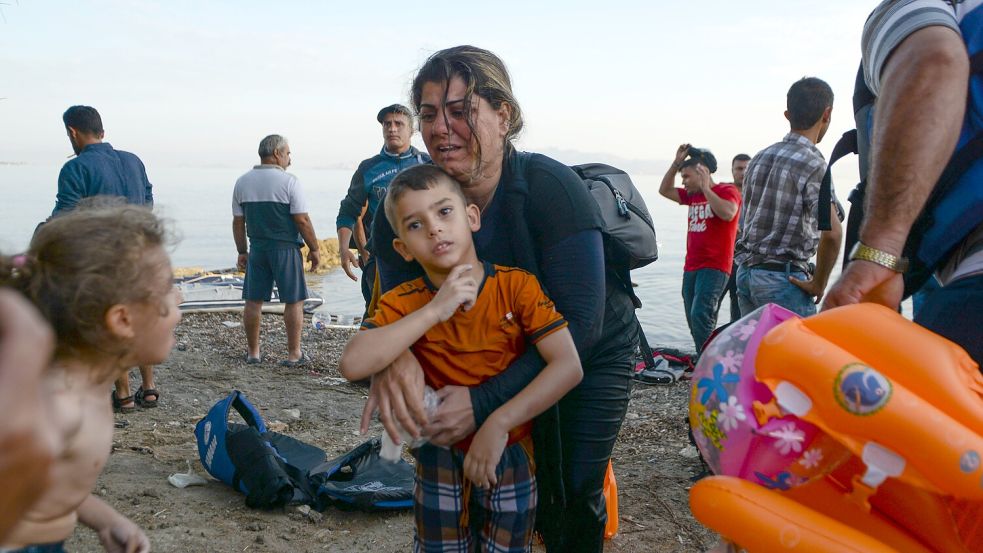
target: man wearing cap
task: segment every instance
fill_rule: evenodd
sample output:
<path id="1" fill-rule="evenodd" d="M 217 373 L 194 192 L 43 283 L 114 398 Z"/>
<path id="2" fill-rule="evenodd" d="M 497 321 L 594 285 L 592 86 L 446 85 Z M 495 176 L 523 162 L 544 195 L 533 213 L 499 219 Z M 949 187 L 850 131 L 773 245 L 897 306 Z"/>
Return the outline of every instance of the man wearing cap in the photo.
<path id="1" fill-rule="evenodd" d="M 686 255 L 682 289 L 686 318 L 698 354 L 715 327 L 719 300 L 724 290 L 732 267 L 737 220 L 741 199 L 740 193 L 734 185 L 714 183 L 710 174 L 717 170 L 717 161 L 711 152 L 684 144 L 677 149 L 674 161 L 666 173 L 660 186 L 661 195 L 689 208 Z M 683 188 L 675 187 L 675 174 L 681 174 Z"/>
<path id="2" fill-rule="evenodd" d="M 384 198 L 389 184 L 396 174 L 403 169 L 422 163 L 430 163 L 430 157 L 413 147 L 410 142 L 413 131 L 413 118 L 410 109 L 397 103 L 383 108 L 377 113 L 377 121 L 381 124 L 384 144 L 380 153 L 361 162 L 353 176 L 347 195 L 341 202 L 336 222 L 339 243 L 341 267 L 352 280 L 357 280 L 350 267 L 355 262 L 362 270 L 362 292 L 367 307 L 371 297 L 374 280 L 375 266 L 366 245 L 372 219 Z M 356 260 L 349 247 L 354 232 L 360 259 Z"/>
<path id="3" fill-rule="evenodd" d="M 768 303 L 774 303 L 805 317 L 816 313 L 816 304 L 822 296 L 840 247 L 842 217 L 836 206 L 835 193 L 829 206 L 819 206 L 819 188 L 826 169 L 826 161 L 816 146 L 829 128 L 834 94 L 826 82 L 809 76 L 794 83 L 788 91 L 786 116 L 791 131 L 780 141 L 759 152 L 750 162 L 746 171 L 743 190 L 744 205 L 740 219 L 740 235 L 736 248 L 738 302 L 744 315 Z M 819 208 L 831 210 L 831 231 L 818 231 L 818 212 Z M 816 259 L 814 272 L 809 261 L 814 255 Z"/>

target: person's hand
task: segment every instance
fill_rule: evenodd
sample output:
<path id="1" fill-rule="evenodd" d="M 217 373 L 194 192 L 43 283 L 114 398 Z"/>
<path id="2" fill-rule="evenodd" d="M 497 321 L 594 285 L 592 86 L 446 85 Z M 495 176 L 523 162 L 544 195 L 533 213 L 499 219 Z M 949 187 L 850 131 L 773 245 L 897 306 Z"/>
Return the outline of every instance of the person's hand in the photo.
<path id="1" fill-rule="evenodd" d="M 837 281 L 829 291 L 822 306 L 822 311 L 840 306 L 864 302 L 872 302 L 884 305 L 894 310 L 898 309 L 903 295 L 904 287 L 902 275 L 883 266 L 863 260 L 854 260 L 849 263 Z"/>
<path id="2" fill-rule="evenodd" d="M 439 406 L 434 416 L 424 429 L 429 441 L 435 445 L 448 447 L 463 439 L 475 430 L 475 422 L 469 387 L 449 385 L 436 391 L 439 402 Z"/>
<path id="3" fill-rule="evenodd" d="M 679 146 L 675 155 L 674 162 L 677 166 L 684 161 L 689 152 L 691 145 L 688 143 L 684 143 Z"/>
<path id="4" fill-rule="evenodd" d="M 373 412 L 378 411 L 380 420 L 385 430 L 396 444 L 401 443 L 397 421 L 402 428 L 415 439 L 420 437 L 420 427 L 428 423 L 426 411 L 423 403 L 424 381 L 422 368 L 413 354 L 408 350 L 402 354 L 387 368 L 372 377 L 369 396 L 362 414 L 360 428 L 362 434 L 367 433 Z"/>
<path id="5" fill-rule="evenodd" d="M 358 251 L 358 256 L 357 261 L 360 269 L 364 270 L 365 266 L 369 261 L 371 255 L 369 251 L 361 247 Z"/>
<path id="6" fill-rule="evenodd" d="M 314 248 L 310 248 L 307 256 L 307 260 L 310 261 L 311 265 L 310 271 L 314 273 L 320 264 L 320 254 L 319 249 Z"/>
<path id="7" fill-rule="evenodd" d="M 434 311 L 441 322 L 446 321 L 454 315 L 459 308 L 464 311 L 469 310 L 473 305 L 477 295 L 478 285 L 474 278 L 469 275 L 473 265 L 465 264 L 453 268 L 433 299 L 428 303 L 428 308 Z"/>
<path id="8" fill-rule="evenodd" d="M 339 255 L 341 267 L 349 278 L 354 281 L 359 280 L 352 271 L 352 265 L 354 264 L 359 265 L 354 253 L 348 248 L 341 248 Z"/>
<path id="9" fill-rule="evenodd" d="M 150 553 L 150 541 L 143 530 L 130 520 L 120 515 L 112 524 L 98 530 L 99 539 L 107 553 Z"/>
<path id="10" fill-rule="evenodd" d="M 698 183 L 700 190 L 705 193 L 711 188 L 711 181 L 709 169 L 701 163 L 696 165 L 696 171 L 699 178 Z"/>
<path id="11" fill-rule="evenodd" d="M 814 276 L 810 276 L 809 278 L 804 280 L 789 276 L 788 278 L 789 282 L 798 287 L 810 297 L 814 298 L 814 303 L 819 304 L 825 291 L 825 285 L 815 280 Z"/>
<path id="12" fill-rule="evenodd" d="M 248 258 L 248 253 L 239 253 L 237 258 L 237 262 L 236 267 L 241 272 L 245 272 L 247 266 Z"/>
<path id="13" fill-rule="evenodd" d="M 463 464 L 464 476 L 480 488 L 487 489 L 497 484 L 496 470 L 508 440 L 508 429 L 501 428 L 493 415 L 482 426 L 475 435 Z"/>

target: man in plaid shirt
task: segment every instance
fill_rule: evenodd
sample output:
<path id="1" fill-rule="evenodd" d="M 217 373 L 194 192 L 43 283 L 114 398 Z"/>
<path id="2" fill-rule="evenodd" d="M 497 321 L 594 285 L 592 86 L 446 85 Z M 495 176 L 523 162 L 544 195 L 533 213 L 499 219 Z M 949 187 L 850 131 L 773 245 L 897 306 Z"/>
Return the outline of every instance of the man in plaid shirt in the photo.
<path id="1" fill-rule="evenodd" d="M 790 132 L 780 141 L 759 152 L 748 165 L 743 188 L 743 205 L 736 251 L 738 300 L 742 314 L 746 314 L 768 303 L 775 303 L 803 316 L 815 315 L 816 305 L 823 294 L 831 271 L 836 261 L 841 241 L 840 215 L 835 208 L 835 201 L 825 208 L 831 210 L 832 230 L 819 232 L 817 222 L 820 184 L 826 169 L 825 159 L 816 146 L 821 141 L 829 127 L 834 94 L 828 84 L 818 78 L 810 77 L 796 81 L 788 91 L 785 115 L 790 124 Z M 811 270 L 810 258 L 816 256 L 815 271 Z"/>

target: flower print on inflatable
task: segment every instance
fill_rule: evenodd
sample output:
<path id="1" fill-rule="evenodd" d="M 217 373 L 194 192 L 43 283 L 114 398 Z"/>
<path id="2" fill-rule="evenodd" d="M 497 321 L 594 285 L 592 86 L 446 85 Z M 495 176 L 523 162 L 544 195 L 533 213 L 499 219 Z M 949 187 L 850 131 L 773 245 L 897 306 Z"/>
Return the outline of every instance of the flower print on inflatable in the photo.
<path id="1" fill-rule="evenodd" d="M 814 425 L 779 410 L 768 387 L 755 379 L 755 359 L 760 341 L 773 327 L 797 315 L 774 304 L 769 304 L 749 314 L 720 332 L 708 345 L 696 366 L 691 385 L 690 422 L 694 437 L 705 460 L 714 474 L 740 477 L 771 489 L 786 490 L 826 473 L 848 457 L 848 451 Z M 861 375 L 850 377 L 850 382 L 844 384 L 844 401 L 864 406 L 877 404 L 883 395 L 874 381 Z"/>

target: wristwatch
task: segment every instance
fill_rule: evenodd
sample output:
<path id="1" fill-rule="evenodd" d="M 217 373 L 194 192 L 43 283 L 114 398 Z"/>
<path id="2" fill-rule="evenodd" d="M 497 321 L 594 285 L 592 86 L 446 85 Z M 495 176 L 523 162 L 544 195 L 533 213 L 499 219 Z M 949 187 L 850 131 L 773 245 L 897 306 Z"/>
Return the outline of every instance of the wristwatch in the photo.
<path id="1" fill-rule="evenodd" d="M 878 249 L 873 248 L 858 241 L 853 248 L 849 257 L 850 260 L 862 260 L 874 263 L 899 273 L 903 273 L 908 269 L 909 263 L 908 259 L 904 257 L 899 257 Z"/>

